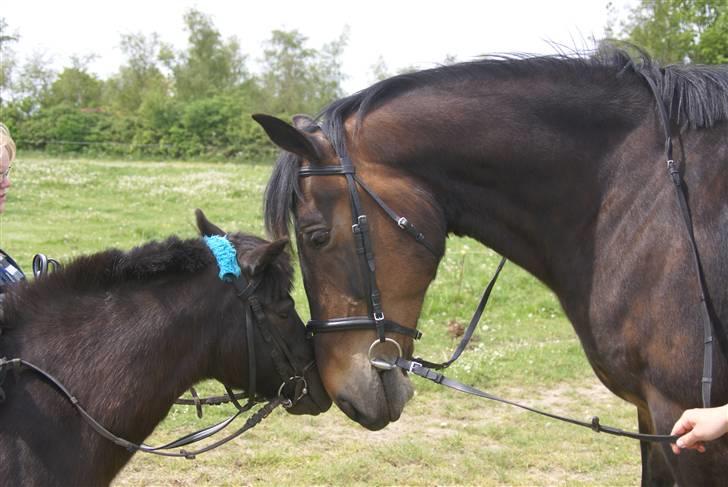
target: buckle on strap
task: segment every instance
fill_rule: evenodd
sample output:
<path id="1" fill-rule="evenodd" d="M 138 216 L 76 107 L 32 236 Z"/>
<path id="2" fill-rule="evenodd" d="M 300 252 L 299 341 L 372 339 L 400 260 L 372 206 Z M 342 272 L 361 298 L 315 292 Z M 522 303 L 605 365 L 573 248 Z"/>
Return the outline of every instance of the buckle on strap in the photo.
<path id="1" fill-rule="evenodd" d="M 362 231 L 367 231 L 368 229 L 368 219 L 366 214 L 362 214 L 358 216 L 357 220 L 358 224 Z"/>
<path id="2" fill-rule="evenodd" d="M 423 365 L 420 363 L 415 361 L 411 361 L 409 366 L 407 370 L 411 373 L 415 373 L 414 370 L 415 369 L 417 368 L 418 369 L 422 367 Z"/>
<path id="3" fill-rule="evenodd" d="M 437 384 L 441 384 L 445 377 L 444 375 L 430 369 L 424 366 L 418 362 L 412 362 L 407 370 L 412 373 L 418 376 L 429 380 Z"/>

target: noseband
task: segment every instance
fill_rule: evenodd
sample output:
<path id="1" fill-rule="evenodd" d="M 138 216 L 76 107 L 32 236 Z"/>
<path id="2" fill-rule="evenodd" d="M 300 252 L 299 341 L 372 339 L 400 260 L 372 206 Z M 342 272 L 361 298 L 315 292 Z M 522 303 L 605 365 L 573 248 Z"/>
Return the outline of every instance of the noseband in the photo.
<path id="1" fill-rule="evenodd" d="M 352 228 L 357 254 L 361 256 L 361 264 L 365 274 L 368 293 L 368 316 L 343 317 L 324 320 L 310 320 L 307 325 L 308 337 L 321 333 L 373 329 L 377 334 L 377 339 L 369 349 L 370 361 L 375 367 L 382 369 L 392 369 L 393 365 L 384 361 L 375 359 L 372 355 L 377 346 L 386 342 L 394 343 L 400 356 L 402 355 L 401 347 L 392 339 L 386 337 L 385 332 L 392 332 L 418 340 L 423 334 L 414 328 L 410 328 L 385 318 L 381 303 L 381 295 L 376 282 L 376 268 L 368 218 L 363 210 L 357 186 L 361 187 L 397 226 L 412 237 L 415 242 L 425 247 L 438 261 L 440 257 L 431 243 L 426 240 L 424 235 L 406 217 L 399 215 L 389 206 L 356 175 L 356 171 L 351 160 L 347 154 L 342 154 L 339 158 L 341 162 L 339 165 L 316 167 L 304 167 L 299 170 L 299 177 L 326 176 L 344 176 L 347 182 L 352 212 Z"/>

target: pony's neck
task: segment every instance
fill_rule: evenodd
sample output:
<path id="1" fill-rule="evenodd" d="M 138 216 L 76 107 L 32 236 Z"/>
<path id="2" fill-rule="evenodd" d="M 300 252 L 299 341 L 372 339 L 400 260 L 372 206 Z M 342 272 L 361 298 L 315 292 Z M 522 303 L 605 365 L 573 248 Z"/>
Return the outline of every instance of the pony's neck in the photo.
<path id="1" fill-rule="evenodd" d="M 89 413 L 105 427 L 119 436 L 136 443 L 143 441 L 166 415 L 176 398 L 193 384 L 207 377 L 216 376 L 225 366 L 220 364 L 225 352 L 235 356 L 238 372 L 243 376 L 246 350 L 243 336 L 220 336 L 235 327 L 223 321 L 239 318 L 234 312 L 228 311 L 236 296 L 224 292 L 224 284 L 210 271 L 201 276 L 183 276 L 161 279 L 158 286 L 147 282 L 141 287 L 115 291 L 103 299 L 93 296 L 77 297 L 83 308 L 73 312 L 60 311 L 65 321 L 48 331 L 46 320 L 25 323 L 20 353 L 25 360 L 41 365 L 59 379 Z M 131 454 L 94 433 L 82 442 L 90 469 L 95 463 L 109 465 L 106 461 L 93 462 L 93 457 L 118 459 L 109 475 L 115 475 Z M 42 331 L 48 347 L 44 349 L 32 343 Z M 68 402 L 58 396 L 49 400 L 56 402 Z M 48 395 L 57 396 L 57 391 L 49 390 Z"/>
<path id="2" fill-rule="evenodd" d="M 618 169 L 619 151 L 643 121 L 650 99 L 636 77 L 625 82 L 586 83 L 525 79 L 494 80 L 446 90 L 425 89 L 392 100 L 365 118 L 354 147 L 363 157 L 385 164 L 395 164 L 428 187 L 443 208 L 449 232 L 473 237 L 519 264 L 555 290 L 569 280 L 589 278 L 573 275 L 575 261 L 587 261 L 593 257 L 592 239 L 596 215 Z"/>

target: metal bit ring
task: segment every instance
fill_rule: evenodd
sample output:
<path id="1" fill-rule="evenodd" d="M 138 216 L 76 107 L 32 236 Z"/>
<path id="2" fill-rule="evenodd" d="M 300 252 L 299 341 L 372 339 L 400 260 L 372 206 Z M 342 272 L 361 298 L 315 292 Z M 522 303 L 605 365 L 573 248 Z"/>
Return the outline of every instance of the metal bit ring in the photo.
<path id="1" fill-rule="evenodd" d="M 402 351 L 401 347 L 398 342 L 391 338 L 386 337 L 384 342 L 379 340 L 375 340 L 371 345 L 368 352 L 368 357 L 371 364 L 376 368 L 383 370 L 391 370 L 396 367 L 394 363 L 387 362 L 383 359 L 373 357 L 373 353 L 377 346 L 386 343 L 390 343 L 394 344 L 398 353 L 397 358 L 402 357 Z"/>

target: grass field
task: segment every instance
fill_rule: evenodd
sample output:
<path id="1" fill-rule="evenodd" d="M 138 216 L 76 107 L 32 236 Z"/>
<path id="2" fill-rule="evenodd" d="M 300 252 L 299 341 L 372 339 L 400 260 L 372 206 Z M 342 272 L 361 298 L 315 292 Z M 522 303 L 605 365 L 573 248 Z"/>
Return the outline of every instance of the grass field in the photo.
<path id="1" fill-rule="evenodd" d="M 368 432 L 334 409 L 317 417 L 293 417 L 279 410 L 251 433 L 193 461 L 137 455 L 115 480 L 115 485 L 237 485 L 260 484 L 291 485 L 634 485 L 639 483 L 639 446 L 634 441 L 594 434 L 589 430 L 561 424 L 509 407 L 461 395 L 414 378 L 416 394 L 399 421 L 378 432 Z M 271 167 L 265 165 L 69 160 L 24 157 L 22 153 L 12 173 L 13 186 L 0 225 L 0 245 L 28 269 L 33 253 L 40 252 L 62 260 L 114 246 L 125 250 L 148 240 L 175 234 L 185 237 L 195 236 L 193 208 L 201 207 L 221 228 L 262 234 L 262 194 Z M 604 423 L 628 429 L 636 429 L 635 409 L 610 394 L 593 376 L 574 333 L 552 294 L 515 265 L 507 264 L 472 347 L 447 375 L 497 394 L 586 420 L 596 413 Z M 447 359 L 456 341 L 446 333 L 451 320 L 466 324 L 499 257 L 472 240 L 451 237 L 435 283 L 431 286 L 419 328 L 425 333 L 417 353 L 435 360 Z M 146 443 L 157 444 L 222 418 L 230 410 L 209 408 L 201 421 L 190 407 L 175 407 Z M 299 275 L 294 296 L 305 321 L 308 313 Z M 203 391 L 221 392 L 219 385 L 203 384 Z"/>

